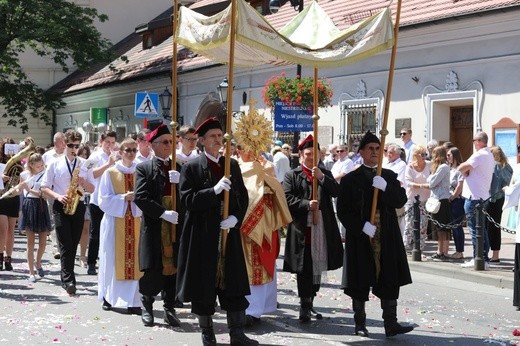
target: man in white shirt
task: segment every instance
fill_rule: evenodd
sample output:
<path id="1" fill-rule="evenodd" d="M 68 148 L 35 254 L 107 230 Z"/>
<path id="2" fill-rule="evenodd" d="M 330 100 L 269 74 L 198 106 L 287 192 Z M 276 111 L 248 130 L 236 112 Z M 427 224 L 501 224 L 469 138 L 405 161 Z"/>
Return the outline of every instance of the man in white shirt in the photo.
<path id="1" fill-rule="evenodd" d="M 411 138 L 412 136 L 412 130 L 407 128 L 403 128 L 400 132 L 400 136 L 402 141 L 403 141 L 403 148 L 405 152 L 406 156 L 406 163 L 408 163 L 413 152 L 413 148 L 415 145 Z"/>
<path id="2" fill-rule="evenodd" d="M 74 270 L 74 265 L 77 248 L 79 243 L 83 227 L 84 220 L 85 206 L 84 202 L 79 202 L 75 208 L 69 208 L 69 214 L 65 210 L 65 206 L 73 203 L 73 199 L 78 196 L 77 190 L 88 192 L 93 192 L 94 188 L 93 182 L 93 178 L 85 167 L 85 160 L 76 156 L 82 137 L 78 131 L 72 130 L 68 130 L 65 135 L 65 140 L 67 148 L 65 155 L 52 161 L 46 169 L 41 185 L 41 190 L 44 195 L 53 199 L 53 211 L 55 220 L 56 230 L 60 250 L 61 276 L 62 286 L 68 294 L 73 295 L 76 291 L 76 280 Z M 70 188 L 73 182 L 76 190 Z"/>
<path id="3" fill-rule="evenodd" d="M 106 131 L 101 134 L 99 145 L 100 150 L 94 151 L 88 160 L 88 161 L 93 173 L 95 189 L 91 197 L 90 203 L 91 221 L 91 227 L 89 241 L 87 263 L 88 267 L 87 272 L 88 275 L 96 275 L 96 265 L 99 249 L 99 244 L 100 224 L 104 214 L 100 208 L 98 199 L 99 193 L 97 186 L 103 173 L 116 162 L 118 153 L 113 151 L 116 144 L 116 138 L 117 136 L 115 131 Z"/>
<path id="4" fill-rule="evenodd" d="M 288 156 L 284 153 L 282 148 L 279 146 L 275 146 L 272 151 L 273 158 L 273 162 L 275 173 L 276 179 L 281 183 L 283 183 L 284 179 L 286 173 L 291 170 L 290 166 L 290 162 Z"/>
<path id="5" fill-rule="evenodd" d="M 324 166 L 325 164 L 326 169 L 331 170 L 335 162 L 336 162 L 337 154 L 336 149 L 337 151 L 337 145 L 335 144 L 330 144 L 328 149 L 329 151 L 329 155 L 323 160 Z"/>
<path id="6" fill-rule="evenodd" d="M 151 131 L 147 128 L 143 128 L 137 135 L 137 139 L 136 140 L 138 147 L 138 151 L 135 158 L 134 162 L 139 163 L 150 160 L 154 155 L 154 153 L 149 142 L 146 139 L 147 134 Z"/>
<path id="7" fill-rule="evenodd" d="M 354 169 L 354 164 L 352 160 L 348 158 L 348 151 L 346 145 L 339 145 L 336 150 L 337 156 L 337 161 L 332 165 L 331 172 L 335 180 L 339 183 L 342 177 L 344 176 Z"/>
<path id="8" fill-rule="evenodd" d="M 185 125 L 179 129 L 178 134 L 180 137 L 180 141 L 181 145 L 179 149 L 176 150 L 176 156 L 177 162 L 181 165 L 186 163 L 199 156 L 199 153 L 196 146 L 198 137 L 195 133 L 195 128 Z"/>
<path id="9" fill-rule="evenodd" d="M 473 267 L 476 254 L 476 213 L 473 211 L 481 199 L 486 201 L 490 196 L 490 188 L 495 165 L 494 157 L 487 145 L 488 141 L 488 135 L 484 132 L 477 132 L 473 138 L 473 142 L 476 152 L 473 153 L 468 160 L 460 164 L 457 169 L 465 176 L 463 185 L 462 196 L 466 199 L 464 207 L 466 215 L 470 215 L 467 219 L 472 239 L 473 251 L 473 259 L 463 264 L 464 267 Z M 484 251 L 482 255 L 484 260 L 488 262 L 489 241 L 487 228 L 484 222 L 482 226 L 483 231 Z"/>
<path id="10" fill-rule="evenodd" d="M 397 178 L 400 183 L 402 187 L 406 189 L 405 179 L 406 163 L 400 158 L 401 154 L 401 149 L 398 145 L 394 144 L 389 144 L 387 148 L 387 154 L 388 162 L 385 164 L 383 164 L 383 168 L 389 169 L 393 171 L 397 174 Z M 405 220 L 405 207 L 396 209 L 397 219 L 398 217 L 398 223 L 401 231 L 401 235 L 403 235 L 406 227 Z"/>
<path id="11" fill-rule="evenodd" d="M 53 160 L 64 155 L 66 146 L 65 141 L 65 137 L 63 132 L 56 132 L 53 138 L 54 147 L 43 154 L 42 158 L 46 167 L 48 167 Z M 53 251 L 53 255 L 55 259 L 60 259 L 60 254 L 56 235 L 56 231 L 52 208 L 54 201 L 53 199 L 48 199 L 47 202 L 49 210 L 51 223 L 51 231 L 49 235 L 52 245 Z"/>

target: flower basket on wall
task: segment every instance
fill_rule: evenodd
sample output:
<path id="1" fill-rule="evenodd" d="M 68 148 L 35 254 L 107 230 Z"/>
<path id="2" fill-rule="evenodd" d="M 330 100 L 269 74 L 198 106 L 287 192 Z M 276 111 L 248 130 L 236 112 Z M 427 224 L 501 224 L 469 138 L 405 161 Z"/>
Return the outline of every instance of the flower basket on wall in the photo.
<path id="1" fill-rule="evenodd" d="M 275 100 L 279 99 L 283 102 L 305 107 L 312 107 L 313 103 L 313 95 L 314 83 L 313 78 L 296 76 L 295 78 L 288 78 L 284 72 L 279 76 L 274 76 L 266 81 L 263 91 L 263 98 L 267 107 L 274 108 Z M 318 107 L 324 107 L 331 106 L 331 100 L 333 93 L 330 83 L 327 80 L 321 79 L 318 82 Z"/>

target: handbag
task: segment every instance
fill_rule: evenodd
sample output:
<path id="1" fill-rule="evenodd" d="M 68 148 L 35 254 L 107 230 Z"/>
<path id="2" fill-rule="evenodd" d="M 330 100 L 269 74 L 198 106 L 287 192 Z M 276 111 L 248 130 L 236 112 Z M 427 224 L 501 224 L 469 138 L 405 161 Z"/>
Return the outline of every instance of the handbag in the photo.
<path id="1" fill-rule="evenodd" d="M 439 211 L 441 204 L 440 200 L 435 197 L 429 197 L 426 202 L 425 207 L 426 211 L 432 214 L 436 214 Z"/>

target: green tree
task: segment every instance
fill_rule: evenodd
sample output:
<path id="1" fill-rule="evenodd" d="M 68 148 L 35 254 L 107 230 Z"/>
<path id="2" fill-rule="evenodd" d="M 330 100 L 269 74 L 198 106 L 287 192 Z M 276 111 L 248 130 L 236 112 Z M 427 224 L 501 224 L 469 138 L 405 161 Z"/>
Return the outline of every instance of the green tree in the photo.
<path id="1" fill-rule="evenodd" d="M 109 50 L 111 43 L 103 37 L 94 25 L 95 20 L 103 22 L 109 18 L 105 15 L 100 13 L 95 9 L 82 7 L 65 0 L 0 0 L 0 104 L 6 108 L 1 117 L 8 118 L 9 125 L 21 128 L 23 133 L 28 132 L 28 120 L 27 115 L 43 120 L 49 126 L 51 122 L 49 112 L 65 106 L 61 96 L 42 89 L 30 80 L 20 64 L 19 54 L 30 49 L 43 58 L 51 59 L 68 74 L 70 65 L 82 70 L 88 69 L 93 63 L 102 61 L 107 62 L 111 60 L 111 54 Z"/>

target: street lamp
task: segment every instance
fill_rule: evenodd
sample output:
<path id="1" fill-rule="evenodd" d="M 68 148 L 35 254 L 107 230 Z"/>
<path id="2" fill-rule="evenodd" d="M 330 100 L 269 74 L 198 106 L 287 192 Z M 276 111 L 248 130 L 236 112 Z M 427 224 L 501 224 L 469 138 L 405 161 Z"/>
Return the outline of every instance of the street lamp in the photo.
<path id="1" fill-rule="evenodd" d="M 172 95 L 169 91 L 167 87 L 166 87 L 162 94 L 159 95 L 159 97 L 161 105 L 163 111 L 163 115 L 162 113 L 164 119 L 170 119 L 170 111 L 172 103 Z"/>
<path id="2" fill-rule="evenodd" d="M 217 87 L 220 99 L 225 109 L 227 109 L 227 99 L 228 95 L 227 93 L 229 86 L 227 77 L 222 80 L 222 81 Z"/>

